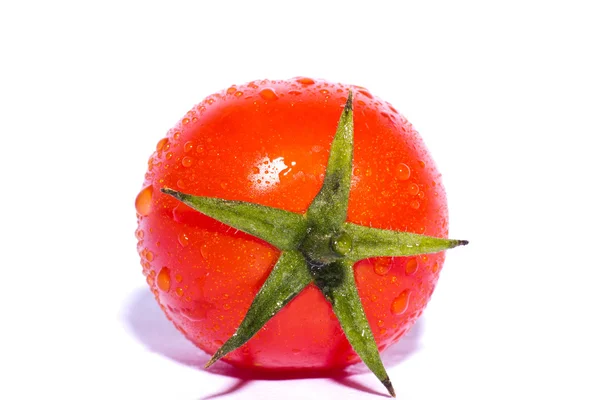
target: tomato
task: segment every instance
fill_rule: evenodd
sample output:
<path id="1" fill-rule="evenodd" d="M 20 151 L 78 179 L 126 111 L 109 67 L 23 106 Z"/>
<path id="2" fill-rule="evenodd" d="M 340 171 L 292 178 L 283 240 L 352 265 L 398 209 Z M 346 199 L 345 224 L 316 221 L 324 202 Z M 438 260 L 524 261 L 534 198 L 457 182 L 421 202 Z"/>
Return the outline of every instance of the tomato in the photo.
<path id="1" fill-rule="evenodd" d="M 445 194 L 440 175 L 420 136 L 409 122 L 390 104 L 376 97 L 364 88 L 304 78 L 276 81 L 263 80 L 229 88 L 208 97 L 192 109 L 159 141 L 149 161 L 142 190 L 136 200 L 138 249 L 147 283 L 166 315 L 187 338 L 212 355 L 235 333 L 257 293 L 271 272 L 281 253 L 271 244 L 206 216 L 161 191 L 166 187 L 195 195 L 255 203 L 300 214 L 304 214 L 324 183 L 330 147 L 350 90 L 354 96 L 354 151 L 351 183 L 346 220 L 358 225 L 448 238 L 448 214 Z M 281 370 L 314 369 L 327 370 L 341 368 L 360 361 L 344 334 L 330 304 L 315 284 L 311 283 L 292 300 L 246 343 L 223 358 L 236 366 Z M 355 282 L 366 316 L 379 350 L 384 350 L 399 339 L 418 319 L 432 294 L 444 262 L 444 251 L 431 254 L 400 257 L 373 257 L 354 263 Z"/>

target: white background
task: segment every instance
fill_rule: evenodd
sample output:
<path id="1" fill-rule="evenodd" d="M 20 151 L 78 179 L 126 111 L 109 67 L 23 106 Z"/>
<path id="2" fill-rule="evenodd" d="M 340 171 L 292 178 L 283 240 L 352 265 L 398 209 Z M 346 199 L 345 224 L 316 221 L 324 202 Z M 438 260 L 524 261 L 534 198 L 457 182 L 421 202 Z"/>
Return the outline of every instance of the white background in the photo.
<path id="1" fill-rule="evenodd" d="M 189 108 L 213 92 L 255 79 L 281 79 L 302 75 L 365 86 L 400 110 L 420 131 L 443 175 L 450 206 L 451 236 L 471 240 L 470 246 L 450 251 L 435 296 L 414 330 L 383 357 L 400 399 L 599 399 L 599 260 L 598 136 L 600 132 L 600 16 L 594 1 L 410 2 L 347 1 L 259 2 L 63 2 L 3 2 L 0 6 L 0 234 L 0 319 L 0 399 L 231 399 L 382 398 L 385 389 L 365 370 L 335 378 L 269 380 L 219 367 L 208 373 L 200 367 L 208 357 L 187 343 L 163 318 L 146 289 L 136 251 L 134 201 L 155 143 Z"/>

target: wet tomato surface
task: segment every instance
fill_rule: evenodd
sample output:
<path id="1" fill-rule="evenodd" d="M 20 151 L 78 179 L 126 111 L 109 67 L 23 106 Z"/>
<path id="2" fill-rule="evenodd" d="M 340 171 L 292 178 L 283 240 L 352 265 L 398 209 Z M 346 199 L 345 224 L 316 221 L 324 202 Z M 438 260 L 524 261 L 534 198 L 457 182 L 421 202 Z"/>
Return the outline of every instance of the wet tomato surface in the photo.
<path id="1" fill-rule="evenodd" d="M 149 161 L 144 183 L 136 200 L 138 249 L 147 283 L 167 316 L 186 337 L 211 355 L 234 334 L 254 298 L 276 263 L 280 252 L 272 245 L 202 214 L 160 191 L 167 187 L 196 195 L 250 202 L 304 214 L 322 186 L 326 170 L 329 151 L 349 90 L 354 94 L 354 154 L 347 220 L 358 225 L 409 232 L 444 238 L 448 235 L 447 203 L 440 175 L 421 138 L 409 122 L 391 105 L 362 88 L 307 78 L 296 78 L 282 81 L 257 81 L 229 88 L 206 98 L 192 109 L 159 141 Z M 224 357 L 225 361 L 236 365 L 282 370 L 339 368 L 361 361 L 348 342 L 328 302 L 313 283 L 276 314 L 248 343 Z M 358 292 L 378 348 L 383 350 L 396 341 L 413 325 L 430 299 L 444 261 L 444 252 L 403 257 L 375 257 L 356 262 L 354 269 Z"/>

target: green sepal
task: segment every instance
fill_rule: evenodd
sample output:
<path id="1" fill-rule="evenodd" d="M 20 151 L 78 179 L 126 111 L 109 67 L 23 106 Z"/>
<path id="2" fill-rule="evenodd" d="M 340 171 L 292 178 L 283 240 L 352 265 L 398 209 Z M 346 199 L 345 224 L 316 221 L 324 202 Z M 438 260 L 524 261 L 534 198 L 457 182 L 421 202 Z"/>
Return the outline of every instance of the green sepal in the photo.
<path id="1" fill-rule="evenodd" d="M 418 255 L 422 254 L 435 253 L 459 246 L 468 244 L 467 240 L 456 240 L 439 238 L 407 232 L 379 229 L 357 225 L 350 223 L 344 223 L 342 230 L 351 241 L 345 254 L 346 258 L 356 261 L 372 257 L 385 257 Z"/>
<path id="2" fill-rule="evenodd" d="M 206 369 L 222 357 L 241 346 L 249 340 L 277 313 L 308 285 L 312 280 L 308 267 L 302 254 L 298 251 L 283 251 L 269 276 L 257 294 L 239 327 L 230 339 L 216 352 L 205 366 Z"/>
<path id="3" fill-rule="evenodd" d="M 271 244 L 281 250 L 291 250 L 296 249 L 306 233 L 307 225 L 305 216 L 284 210 L 247 202 L 227 200 L 216 198 L 190 195 L 167 188 L 161 188 L 162 192 L 170 195 L 196 210 L 225 224 L 259 238 Z"/>
<path id="4" fill-rule="evenodd" d="M 346 220 L 352 174 L 353 142 L 354 133 L 352 99 L 352 92 L 349 93 L 345 106 L 340 117 L 331 147 L 323 184 L 320 190 L 309 206 L 306 214 L 307 222 L 310 232 L 302 243 L 300 249 L 311 262 L 323 264 L 328 264 L 340 258 L 340 255 L 335 245 L 338 232 Z"/>
<path id="5" fill-rule="evenodd" d="M 353 140 L 354 133 L 352 99 L 352 92 L 350 92 L 346 103 L 339 120 L 335 136 L 332 143 L 323 184 L 319 192 L 313 200 L 307 211 L 307 217 L 309 224 L 321 227 L 334 228 L 340 227 L 346 220 L 352 174 Z"/>
<path id="6" fill-rule="evenodd" d="M 340 274 L 338 284 L 330 285 L 322 290 L 331 304 L 334 312 L 349 342 L 354 350 L 368 367 L 373 372 L 386 388 L 392 397 L 396 396 L 391 382 L 381 360 L 376 342 L 365 314 L 356 286 L 353 267 L 354 263 L 349 260 L 339 260 L 322 268 L 326 269 L 330 268 Z"/>

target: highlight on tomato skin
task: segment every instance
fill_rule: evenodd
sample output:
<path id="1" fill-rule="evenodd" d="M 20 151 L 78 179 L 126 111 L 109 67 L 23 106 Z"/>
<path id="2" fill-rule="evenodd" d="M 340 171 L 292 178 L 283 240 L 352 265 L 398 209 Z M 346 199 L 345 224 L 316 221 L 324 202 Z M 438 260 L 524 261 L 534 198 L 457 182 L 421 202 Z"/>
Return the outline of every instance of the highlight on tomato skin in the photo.
<path id="1" fill-rule="evenodd" d="M 188 111 L 157 145 L 148 162 L 148 168 L 140 193 L 135 202 L 138 221 L 136 233 L 143 272 L 150 288 L 165 314 L 188 339 L 212 356 L 237 330 L 255 297 L 271 273 L 282 252 L 275 246 L 205 215 L 160 190 L 167 188 L 199 196 L 252 203 L 304 215 L 322 187 L 333 139 L 349 93 L 353 94 L 353 129 L 354 139 L 350 189 L 347 207 L 347 222 L 363 226 L 444 238 L 448 238 L 448 215 L 446 198 L 440 175 L 420 136 L 411 125 L 394 107 L 363 88 L 303 77 L 279 81 L 262 80 L 233 86 L 208 97 Z M 361 360 L 348 341 L 331 305 L 315 283 L 310 283 L 247 342 L 223 357 L 223 361 L 242 367 L 275 370 L 330 370 L 343 368 Z M 383 351 L 405 334 L 420 316 L 432 295 L 444 262 L 445 252 L 401 257 L 371 257 L 353 263 L 354 279 L 365 315 L 379 350 Z"/>

